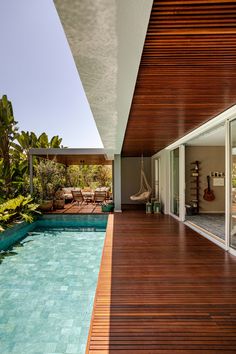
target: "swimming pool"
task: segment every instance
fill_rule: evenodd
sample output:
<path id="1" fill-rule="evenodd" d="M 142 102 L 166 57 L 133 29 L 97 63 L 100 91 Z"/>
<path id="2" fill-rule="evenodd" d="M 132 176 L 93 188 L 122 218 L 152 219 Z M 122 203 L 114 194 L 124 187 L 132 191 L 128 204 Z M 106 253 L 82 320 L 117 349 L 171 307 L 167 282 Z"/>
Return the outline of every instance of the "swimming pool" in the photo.
<path id="1" fill-rule="evenodd" d="M 0 329 L 1 353 L 6 354 L 10 353 L 25 354 L 56 354 L 69 353 L 84 354 L 86 345 L 98 275 L 104 240 L 107 216 L 96 216 L 84 215 L 82 216 L 60 216 L 46 217 L 36 222 L 34 226 L 18 244 L 14 246 L 7 256 L 3 260 L 0 266 Z"/>

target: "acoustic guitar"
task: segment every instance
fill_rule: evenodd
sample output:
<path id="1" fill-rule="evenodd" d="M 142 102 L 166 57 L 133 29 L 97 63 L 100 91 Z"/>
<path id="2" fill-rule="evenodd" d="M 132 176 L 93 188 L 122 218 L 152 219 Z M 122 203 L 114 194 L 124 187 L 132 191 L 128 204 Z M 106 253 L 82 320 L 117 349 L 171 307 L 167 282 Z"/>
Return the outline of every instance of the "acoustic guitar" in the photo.
<path id="1" fill-rule="evenodd" d="M 210 189 L 210 176 L 207 176 L 207 180 L 208 186 L 204 191 L 204 194 L 203 199 L 207 201 L 212 201 L 216 198 L 215 197 L 213 190 Z"/>

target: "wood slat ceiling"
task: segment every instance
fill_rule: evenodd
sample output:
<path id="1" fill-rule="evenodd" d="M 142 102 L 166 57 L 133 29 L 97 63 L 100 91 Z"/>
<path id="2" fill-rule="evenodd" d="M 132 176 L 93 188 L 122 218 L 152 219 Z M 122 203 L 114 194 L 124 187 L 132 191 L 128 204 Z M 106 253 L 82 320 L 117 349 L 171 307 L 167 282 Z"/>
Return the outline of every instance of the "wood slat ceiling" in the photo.
<path id="1" fill-rule="evenodd" d="M 122 156 L 137 156 L 142 153 L 146 156 L 152 155 L 170 144 L 190 131 L 219 114 L 236 103 L 236 1 L 213 0 L 154 0 L 153 7 L 142 56 L 129 118 L 122 150 Z"/>

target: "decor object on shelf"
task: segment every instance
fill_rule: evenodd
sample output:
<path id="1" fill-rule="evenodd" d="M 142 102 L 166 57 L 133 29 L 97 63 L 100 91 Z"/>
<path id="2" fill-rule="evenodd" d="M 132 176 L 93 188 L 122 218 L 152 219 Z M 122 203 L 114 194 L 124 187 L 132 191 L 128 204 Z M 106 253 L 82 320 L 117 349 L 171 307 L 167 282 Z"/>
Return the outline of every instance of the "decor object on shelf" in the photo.
<path id="1" fill-rule="evenodd" d="M 200 167 L 200 161 L 194 161 L 196 162 L 192 162 L 191 165 L 194 165 L 192 169 L 191 167 L 191 177 L 193 178 L 190 183 L 191 183 L 190 191 L 191 189 L 191 196 L 194 198 L 190 201 L 191 207 L 191 215 L 198 214 L 199 212 L 199 197 L 200 183 L 199 179 Z M 189 211 L 190 213 L 190 208 Z"/>
<path id="2" fill-rule="evenodd" d="M 204 190 L 204 194 L 203 196 L 204 200 L 208 201 L 212 201 L 216 198 L 215 197 L 213 190 L 210 189 L 210 177 L 208 174 L 207 179 L 208 187 Z"/>
<path id="3" fill-rule="evenodd" d="M 213 177 L 213 186 L 222 187 L 224 187 L 224 177 Z"/>

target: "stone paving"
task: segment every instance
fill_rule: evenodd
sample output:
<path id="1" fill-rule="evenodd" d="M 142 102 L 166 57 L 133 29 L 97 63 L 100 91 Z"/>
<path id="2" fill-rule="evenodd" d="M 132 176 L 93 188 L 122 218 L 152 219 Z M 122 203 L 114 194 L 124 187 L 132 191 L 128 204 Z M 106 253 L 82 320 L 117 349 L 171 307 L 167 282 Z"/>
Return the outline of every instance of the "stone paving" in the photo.
<path id="1" fill-rule="evenodd" d="M 28 235 L 18 246 L 13 248 L 12 256 L 5 257 L 0 266 L 0 349 L 1 354 L 6 354 L 10 353 L 19 354 L 84 354 L 86 345 L 98 275 L 104 240 L 105 232 L 80 232 L 74 229 L 38 229 Z"/>

